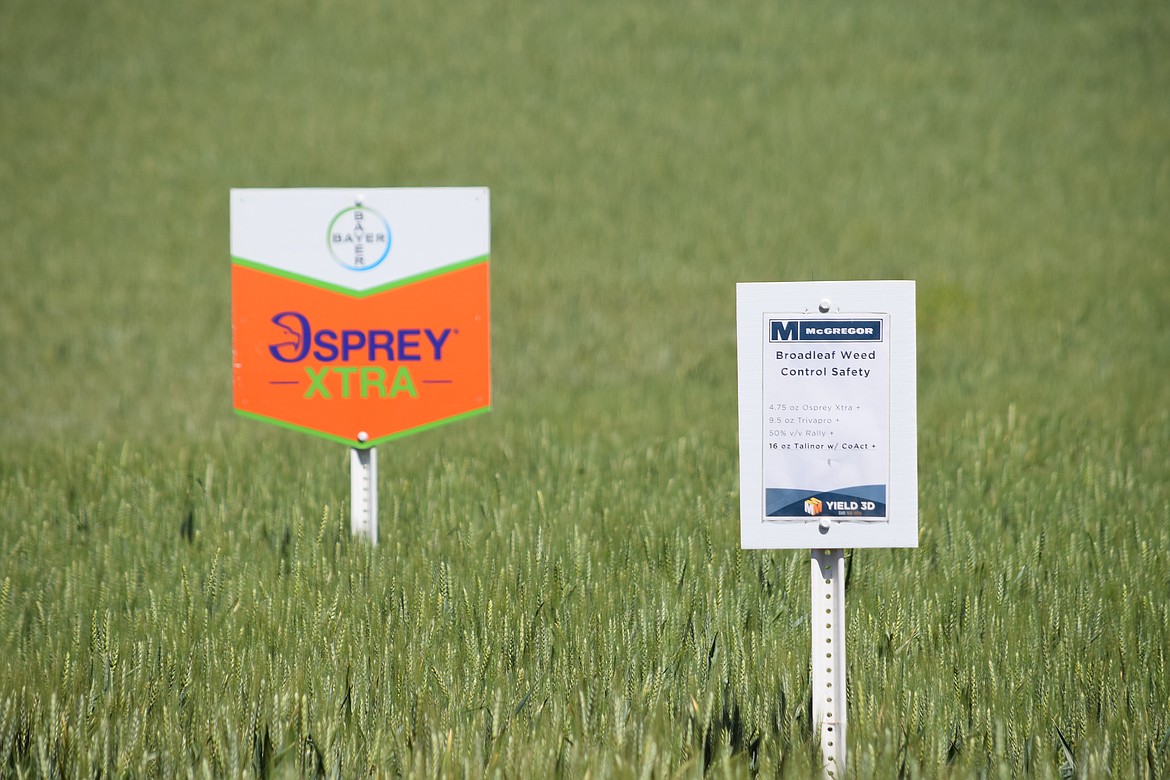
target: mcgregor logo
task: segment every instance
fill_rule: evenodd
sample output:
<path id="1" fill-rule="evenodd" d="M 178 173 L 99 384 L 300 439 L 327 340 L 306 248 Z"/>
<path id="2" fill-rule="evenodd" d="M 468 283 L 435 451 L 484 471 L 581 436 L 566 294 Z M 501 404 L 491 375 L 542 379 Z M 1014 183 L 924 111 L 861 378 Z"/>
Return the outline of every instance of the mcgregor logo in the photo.
<path id="1" fill-rule="evenodd" d="M 808 499 L 804 503 L 804 509 L 805 513 L 814 516 L 821 514 L 823 509 L 823 504 L 820 499 L 813 497 Z"/>
<path id="2" fill-rule="evenodd" d="M 359 203 L 336 214 L 330 223 L 327 233 L 328 248 L 333 259 L 341 265 L 351 270 L 362 271 L 373 269 L 385 260 L 389 253 L 391 244 L 391 234 L 388 222 L 384 216 L 375 210 Z"/>

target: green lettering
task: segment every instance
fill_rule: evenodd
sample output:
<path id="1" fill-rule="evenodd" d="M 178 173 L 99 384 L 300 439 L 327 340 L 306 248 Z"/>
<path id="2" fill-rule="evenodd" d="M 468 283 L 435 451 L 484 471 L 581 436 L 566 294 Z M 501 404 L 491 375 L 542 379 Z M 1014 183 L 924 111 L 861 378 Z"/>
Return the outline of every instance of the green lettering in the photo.
<path id="1" fill-rule="evenodd" d="M 368 397 L 370 388 L 376 388 L 378 393 L 378 397 L 385 398 L 387 393 L 384 383 L 386 378 L 386 374 L 384 368 L 377 366 L 361 367 L 360 376 L 360 395 L 363 399 Z"/>
<path id="2" fill-rule="evenodd" d="M 358 369 L 352 366 L 341 366 L 339 367 L 333 367 L 332 371 L 342 377 L 342 398 L 350 398 L 351 380 L 353 375 Z"/>
<path id="3" fill-rule="evenodd" d="M 319 373 L 315 372 L 313 368 L 309 366 L 305 366 L 306 372 L 311 382 L 310 386 L 306 392 L 304 397 L 307 399 L 313 397 L 315 393 L 319 393 L 326 400 L 331 399 L 331 395 L 324 383 L 325 378 L 329 371 L 328 367 L 322 368 Z"/>
<path id="4" fill-rule="evenodd" d="M 416 398 L 418 394 L 409 371 L 406 366 L 400 366 L 395 377 L 389 394 L 392 399 L 400 392 L 406 391 L 412 398 Z"/>

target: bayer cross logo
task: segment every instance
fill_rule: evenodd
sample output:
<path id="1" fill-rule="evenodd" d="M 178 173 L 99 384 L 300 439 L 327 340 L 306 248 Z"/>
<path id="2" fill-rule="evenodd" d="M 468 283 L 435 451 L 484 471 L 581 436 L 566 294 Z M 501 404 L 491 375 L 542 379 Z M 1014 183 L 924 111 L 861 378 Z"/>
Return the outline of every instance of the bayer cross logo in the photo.
<path id="1" fill-rule="evenodd" d="M 344 267 L 358 271 L 370 270 L 380 264 L 387 256 L 390 250 L 391 236 L 388 222 L 382 214 L 364 205 L 358 203 L 339 212 L 330 223 L 328 231 L 328 245 L 331 256 Z"/>

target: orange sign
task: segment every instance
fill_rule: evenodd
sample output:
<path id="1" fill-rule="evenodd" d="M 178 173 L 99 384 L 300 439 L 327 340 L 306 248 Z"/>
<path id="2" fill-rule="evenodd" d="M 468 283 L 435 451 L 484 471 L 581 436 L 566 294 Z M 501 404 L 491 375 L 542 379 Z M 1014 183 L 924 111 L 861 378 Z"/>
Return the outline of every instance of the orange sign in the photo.
<path id="1" fill-rule="evenodd" d="M 233 201 L 233 378 L 235 410 L 240 414 L 363 448 L 490 409 L 489 255 L 485 254 L 452 262 L 441 256 L 426 268 L 416 259 L 395 257 L 396 244 L 408 249 L 419 240 L 408 233 L 417 222 L 399 220 L 393 197 L 378 205 L 344 198 L 348 191 L 314 190 L 321 231 L 308 259 L 301 257 L 275 265 L 239 256 L 236 230 L 237 204 Z M 305 191 L 233 191 L 233 198 L 247 197 L 238 212 L 256 216 L 256 202 L 274 194 Z M 310 278 L 302 272 L 320 262 L 322 278 Z M 286 210 L 266 203 L 264 213 L 280 215 Z M 382 194 L 409 195 L 409 190 L 378 191 Z M 486 190 L 473 190 L 482 197 L 486 217 Z M 333 203 L 321 193 L 338 194 Z M 351 281 L 357 287 L 346 287 L 336 282 Z M 381 271 L 365 265 L 376 261 Z"/>

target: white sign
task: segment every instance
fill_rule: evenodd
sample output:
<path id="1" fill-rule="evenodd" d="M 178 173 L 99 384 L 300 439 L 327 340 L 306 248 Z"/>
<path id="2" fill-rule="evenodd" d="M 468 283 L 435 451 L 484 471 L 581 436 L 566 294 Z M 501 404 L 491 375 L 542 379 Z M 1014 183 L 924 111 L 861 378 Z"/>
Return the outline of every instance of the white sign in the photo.
<path id="1" fill-rule="evenodd" d="M 742 548 L 780 548 L 917 547 L 916 363 L 914 282 L 888 281 L 737 284 Z"/>
<path id="2" fill-rule="evenodd" d="M 352 189 L 330 188 L 240 189 L 231 191 L 230 250 L 234 261 L 316 284 L 333 285 L 351 293 L 364 294 L 486 257 L 490 252 L 489 189 L 477 187 L 445 188 L 388 188 Z"/>

